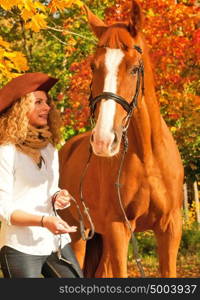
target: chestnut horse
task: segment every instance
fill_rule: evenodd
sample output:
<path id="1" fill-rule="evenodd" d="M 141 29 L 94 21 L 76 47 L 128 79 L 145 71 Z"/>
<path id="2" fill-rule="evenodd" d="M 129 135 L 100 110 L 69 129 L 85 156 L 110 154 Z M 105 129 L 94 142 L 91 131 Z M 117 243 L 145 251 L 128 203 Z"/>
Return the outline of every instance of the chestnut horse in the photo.
<path id="1" fill-rule="evenodd" d="M 79 262 L 87 277 L 127 277 L 127 255 L 131 232 L 127 222 L 128 221 L 133 232 L 139 232 L 151 230 L 155 233 L 160 270 L 160 277 L 176 277 L 176 260 L 181 238 L 182 226 L 181 210 L 182 204 L 183 168 L 180 156 L 175 142 L 161 115 L 155 93 L 153 77 L 147 46 L 141 32 L 142 24 L 142 15 L 140 6 L 137 1 L 132 0 L 129 23 L 116 23 L 108 26 L 86 7 L 89 24 L 99 41 L 91 65 L 93 73 L 90 102 L 91 112 L 95 122 L 94 128 L 90 131 L 72 138 L 60 149 L 60 187 L 68 189 L 83 211 L 83 202 L 88 209 L 95 229 L 95 235 L 89 242 L 81 238 L 80 231 L 72 235 L 72 245 Z M 78 224 L 79 219 L 74 204 L 69 208 L 60 212 L 61 217 L 71 224 Z M 86 233 L 90 232 L 91 223 L 84 217 Z M 83 178 L 82 189 L 84 203 L 80 197 L 80 183 Z M 90 161 L 85 169 L 90 148 L 92 152 Z M 116 183 L 121 165 L 120 182 Z M 128 139 L 128 149 L 124 150 Z M 121 163 L 125 152 L 123 166 Z"/>

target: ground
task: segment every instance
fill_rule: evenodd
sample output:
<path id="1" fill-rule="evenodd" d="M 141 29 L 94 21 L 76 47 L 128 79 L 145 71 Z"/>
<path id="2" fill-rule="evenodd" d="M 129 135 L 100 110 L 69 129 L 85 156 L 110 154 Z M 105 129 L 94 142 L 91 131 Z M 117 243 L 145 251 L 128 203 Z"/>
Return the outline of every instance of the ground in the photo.
<path id="1" fill-rule="evenodd" d="M 177 277 L 182 278 L 199 278 L 200 276 L 200 257 L 194 255 L 192 256 L 186 255 L 188 256 L 181 256 L 178 258 L 177 265 Z M 144 269 L 145 275 L 145 277 L 152 277 L 154 278 L 159 277 L 157 261 L 155 257 L 150 257 L 148 256 L 142 259 L 142 264 Z M 141 277 L 138 271 L 135 261 L 128 262 L 128 277 L 132 278 L 137 277 Z M 2 277 L 2 274 L 0 269 L 0 277 Z"/>
<path id="2" fill-rule="evenodd" d="M 177 262 L 177 277 L 180 278 L 199 278 L 200 276 L 200 257 L 196 256 L 197 255 L 189 256 L 191 255 L 188 255 L 184 256 L 179 256 Z M 155 257 L 151 257 L 147 256 L 148 257 L 142 258 L 142 263 L 145 274 L 145 277 L 159 277 L 157 260 Z M 128 264 L 128 276 L 131 277 L 141 277 L 140 275 L 136 264 L 135 261 L 129 261 Z"/>

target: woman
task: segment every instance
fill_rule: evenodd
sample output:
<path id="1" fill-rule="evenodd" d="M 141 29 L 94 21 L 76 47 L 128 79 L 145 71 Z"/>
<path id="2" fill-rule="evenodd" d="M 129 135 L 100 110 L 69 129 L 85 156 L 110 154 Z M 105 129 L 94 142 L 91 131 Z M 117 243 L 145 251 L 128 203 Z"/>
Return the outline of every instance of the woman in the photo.
<path id="1" fill-rule="evenodd" d="M 55 146 L 59 141 L 59 115 L 49 98 L 46 94 L 58 80 L 42 73 L 27 73 L 12 80 L 0 90 L 0 218 L 1 222 L 0 243 L 0 261 L 4 277 L 11 278 L 21 277 L 25 278 L 32 277 L 41 277 L 41 273 L 45 277 L 82 277 L 82 273 L 75 257 L 69 245 L 70 239 L 69 233 L 76 232 L 76 226 L 69 226 L 66 222 L 56 215 L 55 209 L 63 209 L 70 205 L 70 194 L 65 190 L 59 190 L 58 185 L 58 156 Z"/>

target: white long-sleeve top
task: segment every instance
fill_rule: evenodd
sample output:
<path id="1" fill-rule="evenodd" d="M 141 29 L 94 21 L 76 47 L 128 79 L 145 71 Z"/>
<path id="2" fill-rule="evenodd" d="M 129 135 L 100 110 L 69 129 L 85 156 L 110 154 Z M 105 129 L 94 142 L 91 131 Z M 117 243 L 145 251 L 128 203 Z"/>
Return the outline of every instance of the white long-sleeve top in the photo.
<path id="1" fill-rule="evenodd" d="M 17 209 L 29 213 L 37 215 L 54 215 L 52 207 L 51 198 L 54 193 L 59 190 L 58 183 L 59 176 L 58 163 L 58 151 L 49 143 L 45 148 L 41 150 L 41 154 L 45 162 L 40 169 L 38 167 L 30 157 L 17 150 L 14 145 L 9 144 L 0 146 L 0 218 L 1 222 L 0 239 L 0 248 L 6 245 L 25 253 L 35 255 L 48 255 L 58 249 L 60 236 L 59 235 L 55 235 L 46 228 L 38 226 L 21 226 L 11 225 L 10 221 L 10 217 L 13 211 Z M 61 246 L 63 246 L 71 241 L 69 234 L 61 234 L 62 240 Z"/>

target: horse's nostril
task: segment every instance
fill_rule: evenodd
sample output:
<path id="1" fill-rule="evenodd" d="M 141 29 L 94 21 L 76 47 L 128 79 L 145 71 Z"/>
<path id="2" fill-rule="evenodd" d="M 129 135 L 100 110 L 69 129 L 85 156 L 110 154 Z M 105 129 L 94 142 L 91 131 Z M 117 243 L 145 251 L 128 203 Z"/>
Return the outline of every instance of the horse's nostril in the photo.
<path id="1" fill-rule="evenodd" d="M 90 139 L 91 143 L 92 142 L 94 141 L 94 137 L 92 132 Z"/>
<path id="2" fill-rule="evenodd" d="M 113 143 L 117 144 L 116 143 L 118 142 L 118 138 L 116 133 L 114 133 L 114 139 Z"/>

